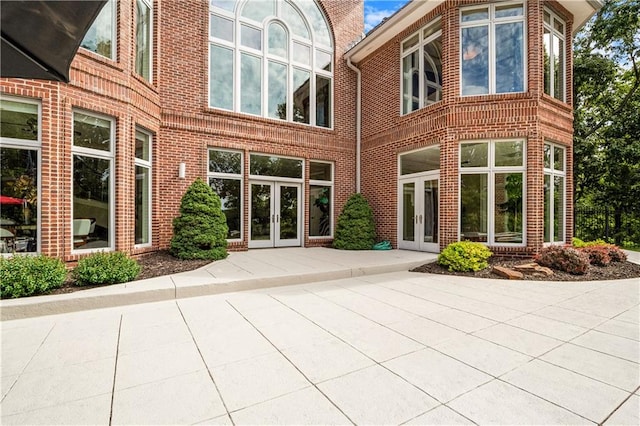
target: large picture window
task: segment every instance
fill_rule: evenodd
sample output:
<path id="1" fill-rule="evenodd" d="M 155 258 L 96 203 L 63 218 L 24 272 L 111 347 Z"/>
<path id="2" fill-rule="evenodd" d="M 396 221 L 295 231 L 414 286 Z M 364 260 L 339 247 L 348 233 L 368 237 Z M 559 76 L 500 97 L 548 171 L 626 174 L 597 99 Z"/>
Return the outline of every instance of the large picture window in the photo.
<path id="1" fill-rule="evenodd" d="M 225 214 L 228 227 L 228 233 L 227 238 L 230 240 L 240 240 L 242 237 L 242 169 L 242 155 L 240 152 L 215 149 L 210 149 L 208 163 L 208 176 L 209 184 L 214 191 L 218 194 L 221 200 L 222 210 Z"/>
<path id="2" fill-rule="evenodd" d="M 40 107 L 37 102 L 15 98 L 0 98 L 0 253 L 22 253 L 38 251 L 40 231 L 39 185 L 40 175 Z"/>
<path id="3" fill-rule="evenodd" d="M 525 9 L 523 3 L 498 3 L 485 6 L 476 6 L 461 9 L 461 96 L 519 92 L 525 91 Z"/>
<path id="4" fill-rule="evenodd" d="M 115 0 L 108 0 L 88 31 L 81 43 L 81 47 L 96 53 L 110 59 L 115 59 L 116 32 L 115 27 L 117 6 Z"/>
<path id="5" fill-rule="evenodd" d="M 524 195 L 525 169 L 524 162 L 525 144 L 523 140 L 496 141 L 464 143 L 460 145 L 460 239 L 484 242 L 494 245 L 508 244 L 517 245 L 524 245 Z"/>
<path id="6" fill-rule="evenodd" d="M 152 169 L 151 160 L 151 150 L 152 138 L 150 134 L 140 129 L 136 129 L 135 142 L 135 226 L 134 232 L 136 245 L 144 246 L 151 244 L 151 173 Z"/>
<path id="7" fill-rule="evenodd" d="M 209 77 L 209 103 L 211 107 L 322 127 L 332 127 L 333 105 L 333 55 L 332 38 L 325 16 L 314 1 L 277 0 L 255 0 L 239 1 L 211 1 L 209 21 L 210 58 Z"/>
<path id="8" fill-rule="evenodd" d="M 565 238 L 565 211 L 566 201 L 565 197 L 566 191 L 565 148 L 557 145 L 549 144 L 544 144 L 544 243 L 560 242 L 564 242 Z"/>
<path id="9" fill-rule="evenodd" d="M 440 21 L 438 20 L 410 37 L 402 43 L 402 115 L 442 100 L 442 34 Z"/>
<path id="10" fill-rule="evenodd" d="M 565 23 L 559 17 L 549 10 L 545 8 L 544 12 L 543 23 L 544 32 L 543 36 L 544 56 L 544 92 L 549 95 L 562 101 L 565 101 L 565 71 L 566 67 L 565 60 Z"/>
<path id="11" fill-rule="evenodd" d="M 74 250 L 113 249 L 114 231 L 114 185 L 113 181 L 114 161 L 114 121 L 108 118 L 82 112 L 74 112 L 73 119 L 73 189 L 72 196 L 73 202 L 72 211 L 73 217 L 72 226 L 73 246 Z"/>
<path id="12" fill-rule="evenodd" d="M 310 161 L 309 206 L 309 237 L 328 237 L 332 235 L 333 199 L 333 164 L 330 163 Z"/>
<path id="13" fill-rule="evenodd" d="M 148 81 L 151 81 L 151 67 L 152 45 L 152 8 L 150 0 L 136 0 L 137 9 L 136 24 L 136 48 L 135 67 L 136 73 Z"/>

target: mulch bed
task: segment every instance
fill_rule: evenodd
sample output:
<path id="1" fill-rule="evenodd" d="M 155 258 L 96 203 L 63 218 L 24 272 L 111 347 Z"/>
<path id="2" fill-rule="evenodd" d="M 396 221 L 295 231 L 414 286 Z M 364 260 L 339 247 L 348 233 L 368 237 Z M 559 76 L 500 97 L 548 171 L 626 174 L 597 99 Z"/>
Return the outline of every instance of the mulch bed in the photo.
<path id="1" fill-rule="evenodd" d="M 142 270 L 136 280 L 140 280 L 194 270 L 211 263 L 209 260 L 181 260 L 172 256 L 166 251 L 156 251 L 137 259 Z M 62 287 L 53 290 L 46 294 L 63 294 L 93 288 L 102 287 L 105 285 L 83 286 L 76 286 L 71 278 L 68 278 Z"/>
<path id="2" fill-rule="evenodd" d="M 640 277 L 640 265 L 629 262 L 612 262 L 609 266 L 601 267 L 590 265 L 585 275 L 573 275 L 565 272 L 554 270 L 553 276 L 548 276 L 538 273 L 533 274 L 527 273 L 524 279 L 528 280 L 547 281 L 582 281 L 605 280 L 612 280 L 634 278 Z M 492 272 L 492 266 L 500 266 L 511 268 L 517 265 L 533 262 L 532 260 L 507 258 L 492 258 L 489 259 L 489 267 L 481 271 L 475 272 L 451 272 L 434 262 L 425 264 L 410 271 L 412 272 L 431 273 L 436 274 L 498 279 L 507 279 Z"/>

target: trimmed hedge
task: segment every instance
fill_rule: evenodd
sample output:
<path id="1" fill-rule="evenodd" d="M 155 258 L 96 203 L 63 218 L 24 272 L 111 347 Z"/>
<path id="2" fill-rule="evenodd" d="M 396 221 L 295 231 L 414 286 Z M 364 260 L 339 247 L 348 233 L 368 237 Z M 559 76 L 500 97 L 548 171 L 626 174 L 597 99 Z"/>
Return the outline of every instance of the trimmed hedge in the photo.
<path id="1" fill-rule="evenodd" d="M 492 256 L 492 252 L 484 245 L 477 242 L 463 241 L 449 244 L 439 255 L 437 260 L 438 264 L 446 268 L 450 271 L 462 272 L 471 271 L 479 271 L 488 267 L 488 259 Z"/>
<path id="2" fill-rule="evenodd" d="M 170 250 L 171 254 L 181 259 L 196 259 L 217 260 L 227 258 L 227 239 L 228 228 L 225 215 L 222 211 L 220 197 L 202 179 L 198 178 L 188 188 L 181 200 L 180 215 L 173 220 L 174 235 L 171 241 Z"/>
<path id="3" fill-rule="evenodd" d="M 0 289 L 2 298 L 15 298 L 37 294 L 45 293 L 53 289 L 61 287 L 65 280 L 67 275 L 67 271 L 64 264 L 61 260 L 41 255 L 36 256 L 24 255 L 15 255 L 7 258 L 0 257 Z"/>
<path id="4" fill-rule="evenodd" d="M 138 275 L 141 268 L 136 260 L 129 258 L 124 252 L 97 252 L 80 259 L 76 267 L 73 271 L 73 276 L 76 280 L 75 284 L 79 286 L 88 285 L 113 284 L 128 282 L 134 280 Z"/>
<path id="5" fill-rule="evenodd" d="M 342 211 L 337 220 L 335 235 L 333 243 L 333 247 L 337 249 L 352 250 L 368 250 L 372 249 L 375 242 L 375 225 L 373 212 L 366 198 L 361 194 L 357 193 L 352 195 L 345 204 Z"/>

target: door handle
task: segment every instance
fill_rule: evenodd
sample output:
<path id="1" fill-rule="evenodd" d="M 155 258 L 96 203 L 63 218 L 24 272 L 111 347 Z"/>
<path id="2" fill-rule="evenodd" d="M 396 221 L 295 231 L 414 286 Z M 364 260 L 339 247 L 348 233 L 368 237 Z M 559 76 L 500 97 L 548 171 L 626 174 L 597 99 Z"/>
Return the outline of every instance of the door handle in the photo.
<path id="1" fill-rule="evenodd" d="M 415 215 L 415 222 L 417 225 L 418 221 L 418 215 Z"/>
<path id="2" fill-rule="evenodd" d="M 274 215 L 272 215 L 271 218 L 271 222 L 274 223 Z"/>
<path id="3" fill-rule="evenodd" d="M 279 223 L 279 215 L 276 215 L 276 223 Z"/>

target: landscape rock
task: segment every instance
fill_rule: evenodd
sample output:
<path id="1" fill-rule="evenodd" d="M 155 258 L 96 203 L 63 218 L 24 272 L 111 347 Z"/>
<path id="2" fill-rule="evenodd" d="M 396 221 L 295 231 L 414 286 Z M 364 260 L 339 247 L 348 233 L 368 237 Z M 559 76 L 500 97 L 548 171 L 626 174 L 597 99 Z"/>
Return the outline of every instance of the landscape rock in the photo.
<path id="1" fill-rule="evenodd" d="M 498 275 L 502 276 L 511 280 L 522 280 L 524 276 L 522 272 L 516 271 L 515 270 L 504 267 L 498 266 L 494 266 L 492 271 Z"/>

